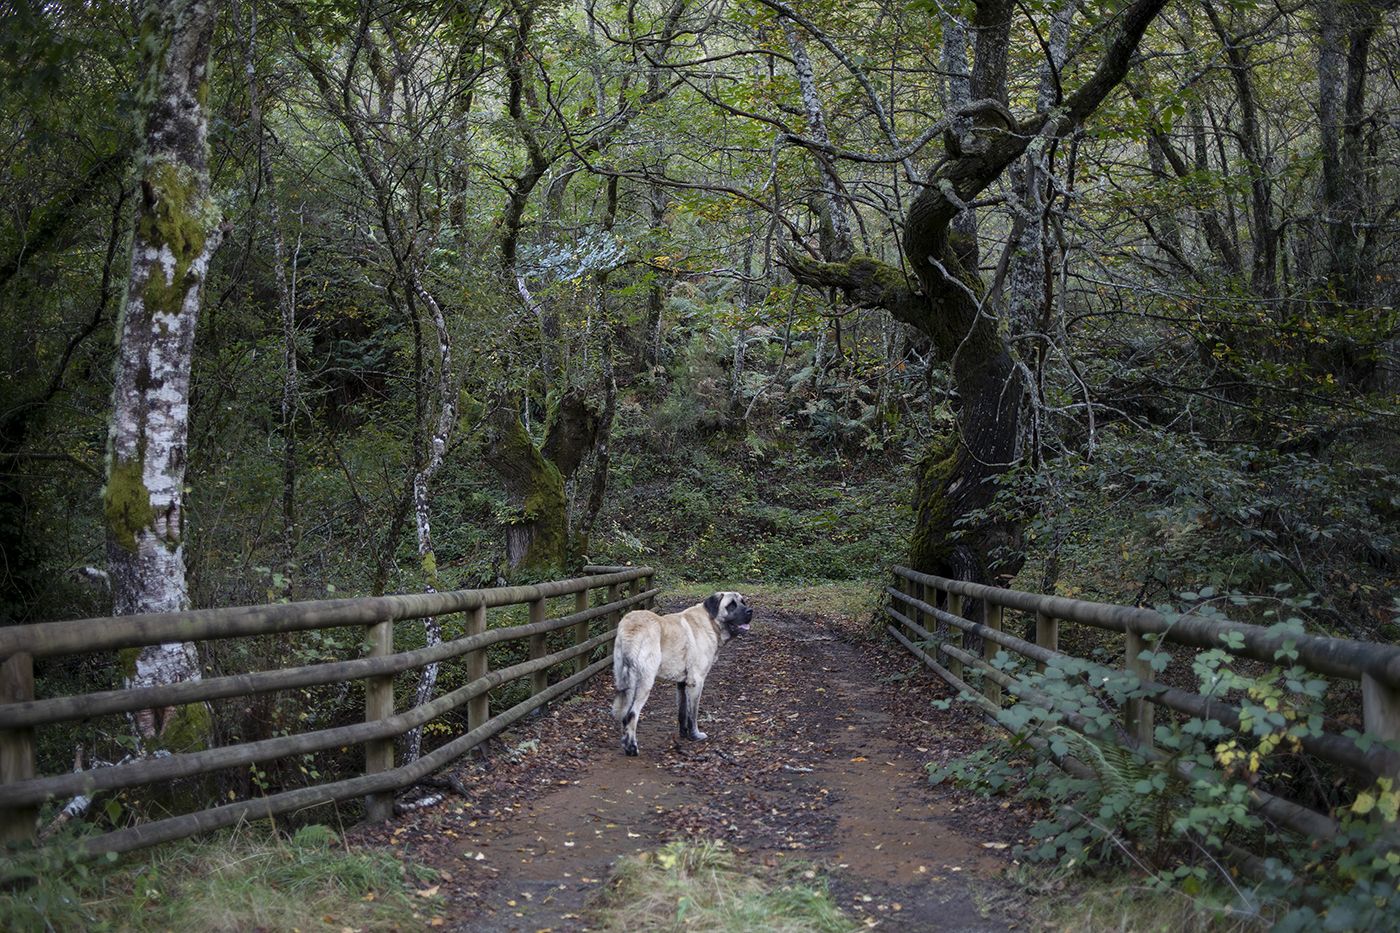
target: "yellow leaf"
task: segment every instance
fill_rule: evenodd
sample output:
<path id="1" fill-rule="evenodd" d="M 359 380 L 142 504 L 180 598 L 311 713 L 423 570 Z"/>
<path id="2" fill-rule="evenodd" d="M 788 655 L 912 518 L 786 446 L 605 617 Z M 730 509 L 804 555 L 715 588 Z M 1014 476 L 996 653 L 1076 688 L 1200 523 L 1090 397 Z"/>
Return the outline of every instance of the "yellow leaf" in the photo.
<path id="1" fill-rule="evenodd" d="M 656 857 L 657 862 L 665 869 L 670 869 L 674 867 L 677 861 L 677 857 L 674 853 L 668 852 L 659 852 Z"/>
<path id="2" fill-rule="evenodd" d="M 436 895 L 439 889 L 440 885 L 433 885 L 433 886 L 416 891 L 417 896 L 424 898 L 430 898 Z"/>
<path id="3" fill-rule="evenodd" d="M 1358 794 L 1351 808 L 1353 814 L 1362 815 L 1368 813 L 1375 807 L 1376 799 L 1369 791 Z"/>

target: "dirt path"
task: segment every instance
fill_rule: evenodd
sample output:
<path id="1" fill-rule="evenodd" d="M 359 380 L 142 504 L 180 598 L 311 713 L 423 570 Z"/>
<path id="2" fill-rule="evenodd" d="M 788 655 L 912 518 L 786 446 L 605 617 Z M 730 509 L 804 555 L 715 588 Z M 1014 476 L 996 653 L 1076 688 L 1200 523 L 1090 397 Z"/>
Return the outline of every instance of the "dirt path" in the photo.
<path id="1" fill-rule="evenodd" d="M 640 757 L 623 757 L 609 716 L 612 681 L 606 675 L 526 729 L 513 730 L 485 762 L 466 763 L 457 773 L 472 794 L 403 818 L 383 834 L 386 844 L 446 871 L 441 891 L 449 898 L 450 930 L 524 931 L 585 929 L 585 903 L 605 882 L 616 859 L 683 837 L 721 839 L 746 857 L 766 862 L 799 856 L 826 870 L 839 906 L 873 926 L 905 930 L 999 930 L 1018 925 L 1013 905 L 997 877 L 1007 864 L 1005 851 L 1025 830 L 1020 821 L 996 804 L 927 785 L 925 762 L 955 754 L 980 741 L 980 726 L 963 712 L 932 712 L 928 701 L 939 693 L 927 676 L 904 677 L 910 664 L 887 644 L 852 637 L 848 628 L 760 607 L 752 635 L 727 646 L 707 684 L 700 723 L 710 740 L 677 746 L 673 691 L 657 688 L 640 722 Z"/>

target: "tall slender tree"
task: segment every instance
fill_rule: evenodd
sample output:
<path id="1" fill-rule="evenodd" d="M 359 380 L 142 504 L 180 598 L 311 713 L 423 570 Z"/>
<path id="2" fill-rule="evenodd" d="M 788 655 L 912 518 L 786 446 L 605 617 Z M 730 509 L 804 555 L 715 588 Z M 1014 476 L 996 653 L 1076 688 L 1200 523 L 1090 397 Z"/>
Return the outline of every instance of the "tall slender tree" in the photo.
<path id="1" fill-rule="evenodd" d="M 210 44 L 218 5 L 210 0 L 152 0 L 143 8 L 141 32 L 147 61 L 140 97 L 145 125 L 138 159 L 139 193 L 126 297 L 121 316 L 107 455 L 107 481 L 104 494 L 108 562 L 116 613 L 123 614 L 180 610 L 190 607 L 184 555 L 186 453 L 195 334 L 208 267 L 223 235 L 220 212 L 210 192 L 207 99 Z M 150 686 L 200 678 L 200 662 L 194 644 L 176 642 L 133 650 L 128 657 L 124 676 L 129 687 Z M 207 718 L 201 705 L 184 718 L 170 708 L 143 711 L 135 717 L 141 737 L 154 740 L 185 720 L 182 741 L 202 735 Z"/>

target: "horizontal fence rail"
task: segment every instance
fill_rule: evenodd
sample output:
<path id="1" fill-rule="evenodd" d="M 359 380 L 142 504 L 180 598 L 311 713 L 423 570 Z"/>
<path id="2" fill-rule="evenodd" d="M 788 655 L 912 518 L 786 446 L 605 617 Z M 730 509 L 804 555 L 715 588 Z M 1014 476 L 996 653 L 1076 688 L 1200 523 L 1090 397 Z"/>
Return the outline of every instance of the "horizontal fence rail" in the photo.
<path id="1" fill-rule="evenodd" d="M 119 852 L 333 802 L 364 797 L 367 818 L 380 820 L 392 813 L 393 793 L 418 782 L 549 701 L 567 693 L 608 667 L 617 623 L 629 608 L 652 606 L 658 593 L 651 567 L 585 568 L 585 576 L 535 585 L 82 620 L 0 628 L 0 839 L 9 840 L 33 837 L 38 806 L 48 801 L 181 779 L 331 749 L 365 746 L 364 775 L 278 792 L 148 822 L 82 840 L 88 854 Z M 48 776 L 35 776 L 34 728 L 96 717 L 354 681 L 365 681 L 365 722 L 200 750 L 140 758 L 111 766 Z M 348 626 L 365 628 L 367 657 L 216 677 L 161 686 L 34 699 L 32 658 L 114 651 L 154 644 L 273 635 Z M 393 675 L 464 657 L 469 682 L 409 709 L 394 711 Z M 393 652 L 393 622 L 467 612 L 464 636 L 410 651 Z M 466 706 L 467 731 L 411 762 L 394 764 L 396 738 Z M 505 683 L 530 677 L 530 697 L 492 717 L 489 692 Z M 528 660 L 490 671 L 486 648 L 522 640 L 528 645 Z M 487 630 L 488 608 L 528 605 L 529 623 Z M 573 595 L 573 612 L 548 618 L 547 599 Z M 549 653 L 548 634 L 571 629 L 571 645 Z M 571 662 L 572 674 L 550 685 L 550 669 Z M 597 605 L 589 605 L 592 592 L 603 591 Z M 589 660 L 600 647 L 607 650 L 598 661 Z"/>
<path id="2" fill-rule="evenodd" d="M 1276 665 L 1281 651 L 1314 674 L 1361 683 L 1365 740 L 1324 732 L 1300 739 L 1303 752 L 1350 770 L 1367 783 L 1376 778 L 1400 779 L 1400 752 L 1389 745 L 1400 740 L 1400 647 L 1322 636 L 1280 632 L 1249 624 L 1186 616 L 1170 619 L 1152 610 L 1040 595 L 950 579 L 896 566 L 885 612 L 895 623 L 887 631 L 928 667 L 994 717 L 1005 706 L 1004 691 L 1055 712 L 1069 728 L 1086 735 L 1092 731 L 1087 719 L 991 662 L 1001 649 L 1035 663 L 1039 671 L 1070 655 L 1059 650 L 1060 622 L 1070 622 L 1123 633 L 1122 672 L 1135 678 L 1138 687 L 1123 705 L 1118 741 L 1153 761 L 1167 758 L 1153 747 L 1154 707 L 1160 706 L 1193 718 L 1212 719 L 1231 731 L 1242 732 L 1242 710 L 1231 703 L 1153 681 L 1149 664 L 1140 657 L 1155 637 L 1157 651 L 1169 644 L 1222 650 L 1234 656 Z M 1260 815 L 1312 838 L 1333 839 L 1340 828 L 1332 817 L 1254 786 L 1249 792 L 1250 804 Z M 1005 610 L 1025 612 L 1034 623 L 1035 642 L 1005 632 Z M 981 637 L 981 653 L 966 650 L 964 635 Z M 1082 775 L 1084 767 L 1074 759 L 1057 762 Z M 1181 777 L 1200 778 L 1185 763 L 1176 764 Z M 969 686 L 968 672 L 980 676 L 981 690 Z M 976 604 L 980 619 L 969 618 L 965 608 Z M 1032 745 L 1044 749 L 1047 743 L 1032 736 Z M 933 632 L 936 623 L 947 635 Z"/>

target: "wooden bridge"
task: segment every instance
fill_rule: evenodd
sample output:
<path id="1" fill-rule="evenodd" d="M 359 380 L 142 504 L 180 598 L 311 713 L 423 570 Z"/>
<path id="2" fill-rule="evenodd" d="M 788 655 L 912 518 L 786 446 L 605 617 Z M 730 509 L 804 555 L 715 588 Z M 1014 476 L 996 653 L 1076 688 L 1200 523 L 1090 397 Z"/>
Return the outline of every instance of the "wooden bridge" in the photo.
<path id="1" fill-rule="evenodd" d="M 899 667 L 901 654 L 854 640 L 821 619 L 758 610 L 753 643 L 725 651 L 705 701 L 720 724 L 700 746 L 671 746 L 672 717 L 658 698 L 642 724 L 643 759 L 622 760 L 605 716 L 607 678 L 589 681 L 609 667 L 616 622 L 627 609 L 656 602 L 653 568 L 589 567 L 583 577 L 529 586 L 85 620 L 0 629 L 0 822 L 9 839 L 33 836 L 40 804 L 98 792 L 156 784 L 358 745 L 363 748 L 364 773 L 260 794 L 121 828 L 83 841 L 90 853 L 119 852 L 339 801 L 360 800 L 369 822 L 390 819 L 396 793 L 445 768 L 464 768 L 468 793 L 487 794 L 487 773 L 458 759 L 514 723 L 545 746 L 572 748 L 571 770 L 533 762 L 551 780 L 518 778 L 514 804 L 478 797 L 477 810 L 405 815 L 423 837 L 452 837 L 468 861 L 494 844 L 490 882 L 502 890 L 536 892 L 557 919 L 582 902 L 561 892 L 597 882 L 615 857 L 677 835 L 711 832 L 758 851 L 799 850 L 822 854 L 854 875 L 836 885 L 857 911 L 881 909 L 885 922 L 935 909 L 956 928 L 1001 927 L 996 911 L 976 907 L 968 879 L 995 874 L 994 856 L 1020 837 L 994 810 L 975 817 L 926 791 L 922 765 L 982 743 L 976 728 L 941 726 L 907 688 L 882 686 L 871 673 Z M 1261 665 L 1296 664 L 1357 694 L 1364 713 L 1362 735 L 1322 730 L 1302 736 L 1300 755 L 1341 768 L 1354 788 L 1399 775 L 1400 694 L 1400 648 L 1191 616 L 1168 618 L 1149 610 L 1024 593 L 930 576 L 897 566 L 885 607 L 891 637 L 991 718 L 1021 702 L 1051 709 L 1060 724 L 1104 738 L 1079 709 L 1058 709 L 1031 673 L 1065 665 L 1070 648 L 1116 638 L 1127 684 L 1113 737 L 1145 758 L 1164 759 L 1153 730 L 1170 716 L 1215 720 L 1231 731 L 1249 728 L 1238 705 L 1155 680 L 1148 658 L 1175 645 L 1177 664 L 1205 649 Z M 171 705 L 243 701 L 255 695 L 363 680 L 365 721 L 65 774 L 35 774 L 35 728 Z M 300 666 L 226 674 L 170 686 L 35 698 L 33 660 L 113 651 L 163 642 L 269 638 L 330 629 L 360 630 L 363 656 Z M 1261 781 L 1248 787 L 1248 802 L 1270 823 L 1308 839 L 1329 839 L 1339 831 L 1335 814 L 1283 797 Z M 434 662 L 458 665 L 447 690 L 409 709 L 395 709 L 394 678 Z M 434 722 L 459 723 L 465 706 L 466 729 L 411 762 L 395 762 L 395 738 Z M 395 623 L 455 616 L 458 635 L 436 645 L 394 652 Z M 490 670 L 486 649 L 518 642 L 526 659 Z M 581 690 L 585 704 L 522 723 L 527 713 Z M 529 678 L 527 697 L 496 713 L 497 699 Z M 1057 764 L 1083 776 L 1093 771 L 1071 754 L 1051 753 Z M 490 626 L 487 613 L 518 614 L 527 607 L 528 622 Z M 1246 870 L 1259 868 L 1254 853 L 1225 852 Z M 1049 752 L 1044 736 L 1031 733 L 1026 741 Z M 499 772 L 488 793 L 505 794 Z M 488 828 L 473 816 L 494 811 Z"/>
<path id="2" fill-rule="evenodd" d="M 643 566 L 531 586 L 323 601 L 46 623 L 0 629 L 0 826 L 6 839 L 32 836 L 36 808 L 46 800 L 167 782 L 260 762 L 358 744 L 364 747 L 365 769 L 361 776 L 259 796 L 125 828 L 83 841 L 91 854 L 124 851 L 324 804 L 363 796 L 368 819 L 381 820 L 391 815 L 394 791 L 415 784 L 531 712 L 609 668 L 616 623 L 628 609 L 653 603 L 652 569 Z M 365 723 L 141 760 L 69 774 L 35 777 L 34 728 L 147 709 L 240 698 L 354 680 L 365 681 Z M 33 659 L 126 649 L 158 644 L 278 635 L 346 627 L 363 628 L 368 649 L 364 658 L 215 677 L 169 685 L 34 699 Z M 395 712 L 394 675 L 463 657 L 469 682 L 409 710 Z M 394 766 L 394 739 L 466 705 L 469 731 L 412 762 Z M 464 635 L 441 644 L 394 653 L 395 622 L 465 613 Z M 489 714 L 489 694 L 495 687 L 530 676 L 530 697 L 493 716 Z M 489 672 L 486 649 L 496 644 L 528 640 L 529 660 Z M 528 605 L 529 623 L 488 629 L 488 609 Z M 572 644 L 550 652 L 549 635 L 555 632 L 571 633 Z M 572 611 L 550 619 L 548 602 L 569 599 Z M 551 685 L 550 671 L 571 662 L 574 671 Z M 590 607 L 590 593 L 604 594 Z"/>
<path id="3" fill-rule="evenodd" d="M 943 578 L 895 566 L 896 585 L 888 588 L 889 633 L 937 674 L 996 720 L 1006 704 L 1005 692 L 1042 708 L 1071 729 L 1102 741 L 1106 737 L 1153 761 L 1167 757 L 1154 747 L 1154 707 L 1162 707 L 1187 718 L 1216 721 L 1235 734 L 1250 733 L 1249 717 L 1240 707 L 1220 696 L 1207 696 L 1154 681 L 1147 657 L 1174 645 L 1199 650 L 1222 651 L 1235 658 L 1281 666 L 1299 665 L 1312 674 L 1359 687 L 1364 732 L 1348 736 L 1318 728 L 1297 736 L 1304 754 L 1341 767 L 1362 789 L 1382 778 L 1400 782 L 1400 647 L 1342 639 L 1187 615 L 1169 620 L 1157 611 L 1033 594 Z M 1000 653 L 1031 661 L 1040 672 L 1071 657 L 1059 650 L 1061 622 L 1120 634 L 1121 667 L 1128 685 L 1121 707 L 1121 727 L 1115 734 L 1093 726 L 1083 712 L 1069 708 L 991 661 Z M 1255 785 L 1247 791 L 1250 805 L 1259 815 L 1310 840 L 1335 838 L 1339 832 L 1337 819 Z M 1007 632 L 1006 610 L 1021 612 L 1033 627 L 1034 642 Z M 1058 764 L 1079 776 L 1093 777 L 1092 769 L 1071 756 L 1055 755 Z M 1253 854 L 1233 849 L 1228 854 L 1245 869 L 1259 872 L 1261 865 Z M 980 654 L 969 652 L 962 642 L 968 634 L 980 640 Z M 1193 778 L 1189 763 L 1175 763 L 1182 778 Z M 1032 733 L 1026 740 L 1043 751 L 1047 742 Z M 978 675 L 981 690 L 967 684 L 968 673 Z"/>

